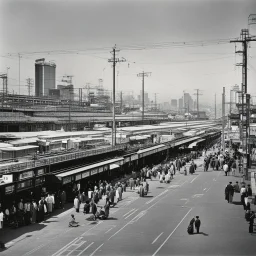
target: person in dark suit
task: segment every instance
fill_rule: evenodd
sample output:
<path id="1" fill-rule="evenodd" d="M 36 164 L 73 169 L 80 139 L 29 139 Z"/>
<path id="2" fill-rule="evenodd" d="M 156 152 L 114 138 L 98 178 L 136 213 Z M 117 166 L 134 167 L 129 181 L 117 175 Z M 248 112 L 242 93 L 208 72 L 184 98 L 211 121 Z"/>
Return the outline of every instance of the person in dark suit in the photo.
<path id="1" fill-rule="evenodd" d="M 198 215 L 197 217 L 196 215 L 195 226 L 195 227 L 197 231 L 197 233 L 199 233 L 200 225 L 201 227 L 201 222 Z"/>

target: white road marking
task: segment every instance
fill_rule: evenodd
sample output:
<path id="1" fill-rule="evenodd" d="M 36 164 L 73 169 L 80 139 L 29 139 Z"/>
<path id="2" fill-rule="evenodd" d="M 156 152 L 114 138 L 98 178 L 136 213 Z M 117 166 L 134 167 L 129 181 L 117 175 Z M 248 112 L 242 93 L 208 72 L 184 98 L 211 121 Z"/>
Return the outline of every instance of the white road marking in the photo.
<path id="1" fill-rule="evenodd" d="M 206 192 L 208 192 L 209 191 L 211 187 L 207 189 Z"/>
<path id="2" fill-rule="evenodd" d="M 152 202 L 156 199 L 161 196 L 167 192 L 168 192 L 168 189 L 167 189 L 152 199 L 146 202 L 146 204 L 148 204 Z"/>
<path id="3" fill-rule="evenodd" d="M 44 244 L 42 245 L 41 245 L 37 247 L 23 255 L 24 256 L 30 255 L 34 252 L 45 246 L 45 244 Z"/>
<path id="4" fill-rule="evenodd" d="M 117 234 L 122 230 L 128 225 L 134 222 L 134 220 L 138 217 L 142 217 L 144 214 L 141 216 L 141 213 L 140 213 L 137 215 L 131 220 L 127 223 L 121 228 L 117 231 L 111 236 L 110 236 L 108 240 L 109 240 Z"/>
<path id="5" fill-rule="evenodd" d="M 197 176 L 189 183 L 193 183 L 195 179 L 197 179 L 199 175 Z"/>
<path id="6" fill-rule="evenodd" d="M 196 194 L 192 196 L 192 198 L 196 198 L 201 197 L 205 194 Z"/>
<path id="7" fill-rule="evenodd" d="M 159 235 L 158 235 L 152 243 L 153 245 L 163 233 L 163 232 Z"/>
<path id="8" fill-rule="evenodd" d="M 104 233 L 106 233 L 110 232 L 114 227 L 111 228 Z"/>
<path id="9" fill-rule="evenodd" d="M 204 191 L 208 188 L 204 188 L 203 191 Z"/>
<path id="10" fill-rule="evenodd" d="M 147 211 L 143 211 L 141 212 L 136 216 L 132 219 L 131 223 L 133 223 L 137 221 L 146 214 Z"/>
<path id="11" fill-rule="evenodd" d="M 124 217 L 130 213 L 131 212 L 135 210 L 135 208 L 131 209 L 130 211 L 123 215 L 123 217 Z"/>
<path id="12" fill-rule="evenodd" d="M 171 185 L 167 188 L 176 188 L 182 186 L 180 185 Z"/>
<path id="13" fill-rule="evenodd" d="M 91 230 L 103 222 L 104 221 L 99 221 L 95 226 L 84 232 L 81 236 L 84 236 L 87 232 Z"/>
<path id="14" fill-rule="evenodd" d="M 76 238 L 66 245 L 57 251 L 56 253 L 52 254 L 52 256 L 55 256 L 60 254 L 68 248 L 66 247 L 70 247 L 68 246 L 75 242 L 80 238 L 78 237 Z"/>
<path id="15" fill-rule="evenodd" d="M 124 218 L 127 219 L 128 218 L 137 211 L 139 210 L 137 209 L 131 213 L 127 216 Z"/>
<path id="16" fill-rule="evenodd" d="M 92 256 L 93 256 L 97 250 L 98 251 L 104 244 L 105 243 L 102 244 L 97 248 L 96 249 L 92 254 L 89 255 Z"/>
<path id="17" fill-rule="evenodd" d="M 80 252 L 77 256 L 79 256 L 84 252 L 93 244 L 95 243 L 93 242 L 90 244 Z"/>
<path id="18" fill-rule="evenodd" d="M 171 233 L 166 239 L 155 252 L 152 256 L 155 256 L 164 245 L 169 239 L 179 226 L 191 211 L 192 209 L 192 207 L 182 219 L 179 223 Z"/>
<path id="19" fill-rule="evenodd" d="M 83 241 L 79 244 L 75 244 L 77 245 L 73 244 L 69 247 L 74 246 L 76 246 L 74 249 L 69 252 L 66 256 L 68 256 L 78 249 L 79 247 L 83 245 L 86 241 Z"/>

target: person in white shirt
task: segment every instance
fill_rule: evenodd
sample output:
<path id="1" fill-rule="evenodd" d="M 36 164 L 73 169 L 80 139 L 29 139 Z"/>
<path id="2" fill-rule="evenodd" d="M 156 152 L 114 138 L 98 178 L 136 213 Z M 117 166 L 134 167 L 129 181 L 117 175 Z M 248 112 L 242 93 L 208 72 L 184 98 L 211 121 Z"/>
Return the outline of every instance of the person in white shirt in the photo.
<path id="1" fill-rule="evenodd" d="M 4 214 L 1 208 L 0 210 L 0 229 L 4 228 L 3 227 L 3 222 Z"/>
<path id="2" fill-rule="evenodd" d="M 226 177 L 228 173 L 228 169 L 229 169 L 227 164 L 226 162 L 223 166 L 223 169 L 225 173 L 225 175 Z"/>
<path id="3" fill-rule="evenodd" d="M 246 190 L 245 185 L 242 185 L 240 192 L 241 198 L 241 202 L 244 208 L 245 211 L 246 209 L 246 205 L 245 198 L 247 197 L 246 192 Z"/>
<path id="4" fill-rule="evenodd" d="M 25 210 L 24 209 L 23 199 L 22 198 L 18 204 L 18 209 L 21 211 Z"/>

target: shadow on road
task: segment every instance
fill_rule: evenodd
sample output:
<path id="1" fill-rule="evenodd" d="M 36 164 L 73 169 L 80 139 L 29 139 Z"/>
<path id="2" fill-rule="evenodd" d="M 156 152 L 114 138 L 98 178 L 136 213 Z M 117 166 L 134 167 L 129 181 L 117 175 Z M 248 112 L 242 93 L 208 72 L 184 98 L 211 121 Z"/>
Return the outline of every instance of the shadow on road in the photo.
<path id="1" fill-rule="evenodd" d="M 200 233 L 193 233 L 197 235 L 209 236 L 209 234 L 202 232 L 198 232 Z"/>
<path id="2" fill-rule="evenodd" d="M 242 202 L 238 201 L 233 201 L 233 204 L 236 205 L 242 205 Z"/>

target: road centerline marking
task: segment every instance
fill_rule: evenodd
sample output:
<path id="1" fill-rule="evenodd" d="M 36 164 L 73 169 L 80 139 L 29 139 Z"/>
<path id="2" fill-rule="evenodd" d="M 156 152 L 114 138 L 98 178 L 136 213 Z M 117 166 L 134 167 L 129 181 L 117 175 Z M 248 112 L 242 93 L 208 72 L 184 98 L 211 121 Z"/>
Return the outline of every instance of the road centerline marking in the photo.
<path id="1" fill-rule="evenodd" d="M 123 215 L 123 217 L 124 217 L 130 213 L 131 212 L 135 210 L 135 208 L 132 209 L 128 212 Z"/>
<path id="2" fill-rule="evenodd" d="M 93 244 L 95 243 L 93 242 L 90 244 L 80 252 L 77 256 L 79 256 L 84 252 Z"/>
<path id="3" fill-rule="evenodd" d="M 99 247 L 97 247 L 93 253 L 89 255 L 92 256 L 93 256 L 97 250 L 98 251 L 104 244 L 103 242 Z"/>
<path id="4" fill-rule="evenodd" d="M 155 252 L 152 256 L 155 256 L 160 250 L 169 239 L 176 230 L 187 216 L 191 211 L 193 208 L 191 208 L 182 219 L 175 228 L 165 240 Z"/>
<path id="5" fill-rule="evenodd" d="M 192 181 L 191 179 L 190 183 L 193 183 L 195 179 L 196 180 L 199 176 L 200 175 L 196 176 Z"/>
<path id="6" fill-rule="evenodd" d="M 128 218 L 136 212 L 139 210 L 137 209 L 135 210 L 131 213 L 124 218 L 127 219 Z"/>
<path id="7" fill-rule="evenodd" d="M 163 232 L 159 234 L 152 243 L 153 244 L 156 242 L 163 233 Z"/>

